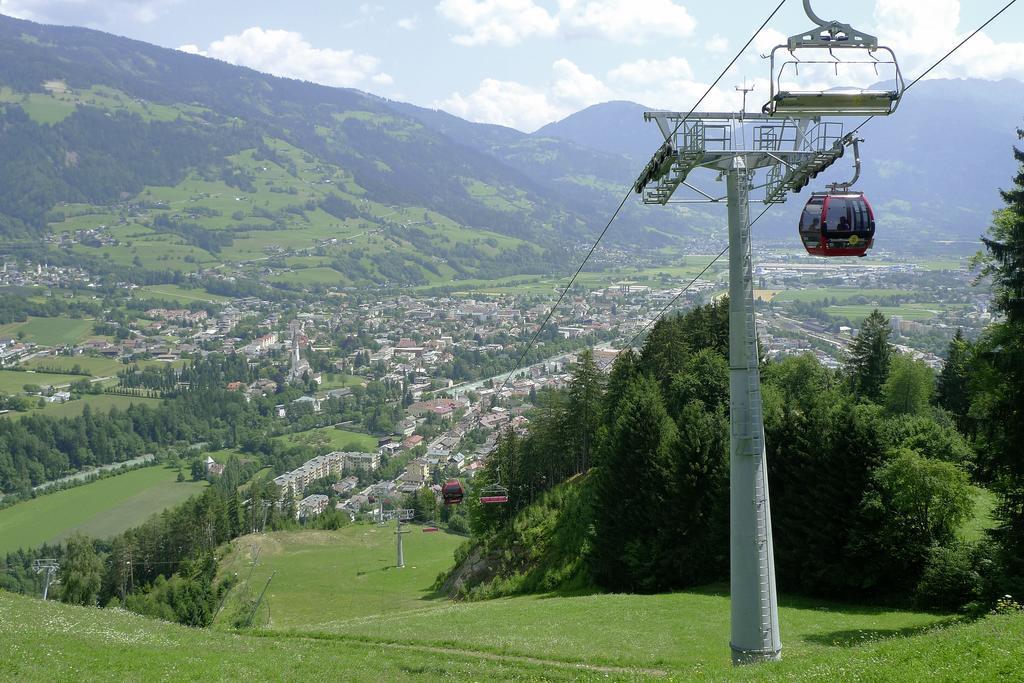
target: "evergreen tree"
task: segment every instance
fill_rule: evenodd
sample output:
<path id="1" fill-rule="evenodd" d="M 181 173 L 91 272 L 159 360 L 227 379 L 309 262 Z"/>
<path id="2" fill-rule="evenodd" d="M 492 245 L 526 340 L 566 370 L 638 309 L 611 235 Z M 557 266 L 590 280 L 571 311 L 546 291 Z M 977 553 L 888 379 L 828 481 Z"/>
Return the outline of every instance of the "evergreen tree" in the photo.
<path id="1" fill-rule="evenodd" d="M 620 402 L 617 419 L 611 433 L 606 459 L 595 473 L 596 502 L 594 512 L 595 542 L 593 558 L 593 574 L 601 585 L 614 590 L 654 591 L 672 584 L 666 554 L 670 547 L 662 531 L 666 516 L 672 508 L 671 491 L 672 470 L 671 453 L 677 434 L 675 426 L 665 411 L 658 384 L 647 376 L 641 376 L 630 384 Z"/>
<path id="2" fill-rule="evenodd" d="M 988 235 L 982 238 L 985 250 L 976 257 L 982 268 L 981 275 L 991 278 L 993 293 L 993 308 L 1004 317 L 990 327 L 978 344 L 974 377 L 971 383 L 973 398 L 970 413 L 978 424 L 979 459 L 989 472 L 1000 498 L 997 514 L 1001 522 L 998 532 L 1011 589 L 1016 593 L 1024 592 L 1024 459 L 1021 455 L 1021 446 L 1024 442 L 1024 150 L 1014 148 L 1014 157 L 1020 164 L 1011 189 L 1000 193 L 1007 206 L 996 213 Z M 1018 129 L 1019 138 L 1024 139 L 1024 129 Z"/>
<path id="3" fill-rule="evenodd" d="M 575 472 L 585 472 L 590 468 L 593 442 L 600 424 L 602 395 L 604 379 L 594 360 L 592 351 L 588 349 L 580 354 L 579 360 L 572 370 L 572 378 L 569 388 L 568 415 L 572 446 L 576 457 Z"/>
<path id="4" fill-rule="evenodd" d="M 865 318 L 857 335 L 850 347 L 847 368 L 853 390 L 856 395 L 876 402 L 880 399 L 883 385 L 888 377 L 893 349 L 889 341 L 891 330 L 889 322 L 879 310 L 875 308 L 869 316 Z"/>
<path id="5" fill-rule="evenodd" d="M 972 346 L 963 336 L 962 331 L 959 327 L 949 345 L 945 364 L 937 380 L 936 393 L 936 400 L 939 405 L 953 415 L 958 427 L 962 430 L 968 429 L 967 417 L 970 404 L 969 388 L 968 384 Z"/>

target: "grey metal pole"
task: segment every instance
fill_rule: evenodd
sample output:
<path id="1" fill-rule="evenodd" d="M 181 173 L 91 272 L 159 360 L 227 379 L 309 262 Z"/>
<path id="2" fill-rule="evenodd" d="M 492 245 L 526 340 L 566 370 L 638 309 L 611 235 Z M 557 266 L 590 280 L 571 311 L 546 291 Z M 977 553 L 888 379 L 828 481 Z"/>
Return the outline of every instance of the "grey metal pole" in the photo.
<path id="1" fill-rule="evenodd" d="M 396 539 L 397 551 L 396 566 L 399 568 L 404 568 L 403 540 L 402 541 L 403 532 L 401 526 L 402 522 L 401 515 L 397 513 L 396 518 L 397 522 Z"/>
<path id="2" fill-rule="evenodd" d="M 730 532 L 731 646 L 733 663 L 737 665 L 779 659 L 781 654 L 761 399 L 750 252 L 749 190 L 750 177 L 744 157 L 739 154 L 727 174 L 729 231 L 730 407 Z"/>

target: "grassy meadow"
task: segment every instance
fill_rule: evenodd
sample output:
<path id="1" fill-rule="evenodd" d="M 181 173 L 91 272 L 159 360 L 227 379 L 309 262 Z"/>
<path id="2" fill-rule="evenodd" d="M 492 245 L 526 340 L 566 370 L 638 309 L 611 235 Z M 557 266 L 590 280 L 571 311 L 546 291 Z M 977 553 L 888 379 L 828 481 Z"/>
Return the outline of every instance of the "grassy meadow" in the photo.
<path id="1" fill-rule="evenodd" d="M 339 450 L 346 451 L 358 451 L 367 452 L 375 450 L 377 446 L 377 441 L 376 437 L 363 433 L 340 429 L 330 426 L 282 436 L 276 438 L 291 446 L 306 444 L 323 453 Z"/>
<path id="2" fill-rule="evenodd" d="M 394 527 L 358 524 L 337 531 L 281 532 L 238 538 L 222 563 L 222 572 L 236 572 L 243 581 L 235 589 L 220 617 L 219 627 L 226 628 L 241 596 L 251 599 L 276 571 L 254 626 L 267 638 L 311 636 L 340 644 L 389 645 L 433 651 L 473 652 L 482 657 L 549 662 L 560 672 L 565 666 L 605 667 L 617 673 L 642 676 L 661 672 L 684 679 L 773 678 L 772 672 L 816 680 L 859 680 L 861 671 L 885 672 L 884 657 L 923 671 L 929 665 L 912 654 L 919 648 L 934 653 L 951 647 L 964 632 L 991 638 L 994 632 L 987 622 L 963 626 L 960 617 L 784 596 L 779 599 L 784 653 L 783 664 L 737 671 L 729 666 L 729 606 L 727 586 L 719 586 L 663 595 L 600 594 L 572 596 L 543 595 L 457 603 L 430 593 L 435 574 L 449 565 L 460 538 L 442 533 L 424 534 L 414 525 L 405 537 L 406 569 L 395 569 Z M 1024 646 L 1008 637 L 1000 642 L 970 646 L 996 658 L 985 661 L 991 671 L 1005 670 L 1012 650 L 1024 654 Z M 942 663 L 953 671 L 971 671 L 951 656 Z M 853 670 L 846 664 L 850 657 L 859 664 Z"/>
<path id="3" fill-rule="evenodd" d="M 154 466 L 135 470 L 69 489 L 44 495 L 0 510 L 0 554 L 20 548 L 36 547 L 45 542 L 61 540 L 78 531 L 100 538 L 110 537 L 142 522 L 151 515 L 178 504 L 206 486 L 206 482 L 176 482 L 177 469 L 161 466 Z"/>
<path id="4" fill-rule="evenodd" d="M 15 394 L 23 393 L 23 387 L 27 384 L 42 386 L 64 386 L 84 378 L 80 376 L 10 370 L 0 370 L 0 393 Z"/>
<path id="5" fill-rule="evenodd" d="M 393 523 L 387 526 L 359 524 L 336 531 L 280 532 L 247 536 L 232 542 L 232 550 L 221 563 L 221 572 L 236 573 L 249 583 L 236 589 L 234 593 L 258 592 L 272 573 L 276 574 L 267 592 L 269 603 L 269 626 L 275 629 L 321 629 L 339 621 L 352 620 L 364 622 L 372 628 L 375 615 L 390 613 L 404 614 L 435 606 L 439 601 L 432 598 L 431 587 L 438 574 L 452 565 L 454 550 L 464 541 L 463 537 L 443 532 L 424 533 L 418 525 L 402 526 L 410 531 L 403 539 L 406 568 L 396 569 L 395 529 Z M 251 561 L 259 548 L 258 562 L 254 567 Z M 231 611 L 229 603 L 221 615 L 225 618 Z"/>
<path id="6" fill-rule="evenodd" d="M 41 318 L 30 317 L 25 321 L 0 325 L 0 337 L 17 337 L 19 333 L 23 334 L 24 339 L 45 346 L 58 346 L 68 344 L 76 344 L 92 336 L 93 321 L 88 319 L 79 319 L 64 317 Z"/>

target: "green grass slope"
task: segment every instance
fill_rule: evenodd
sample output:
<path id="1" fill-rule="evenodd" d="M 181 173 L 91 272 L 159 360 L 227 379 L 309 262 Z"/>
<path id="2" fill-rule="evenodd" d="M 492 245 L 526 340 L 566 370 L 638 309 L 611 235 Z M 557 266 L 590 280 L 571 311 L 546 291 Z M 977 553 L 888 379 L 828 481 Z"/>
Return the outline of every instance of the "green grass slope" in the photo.
<path id="1" fill-rule="evenodd" d="M 78 531 L 100 538 L 109 537 L 140 524 L 150 516 L 178 504 L 206 486 L 206 482 L 176 482 L 177 469 L 155 466 L 136 470 L 16 504 L 0 511 L 0 554 L 16 549 L 37 547 L 45 542 L 61 540 Z"/>
<path id="2" fill-rule="evenodd" d="M 424 534 L 414 525 L 405 537 L 405 570 L 394 568 L 394 527 L 357 524 L 336 531 L 282 532 L 239 539 L 222 562 L 222 572 L 237 573 L 241 581 L 231 594 L 217 623 L 227 629 L 240 608 L 254 599 L 273 572 L 274 576 L 255 624 L 267 638 L 315 638 L 340 643 L 389 644 L 400 649 L 417 648 L 422 652 L 455 652 L 526 661 L 540 660 L 560 670 L 569 667 L 597 667 L 620 673 L 647 674 L 660 670 L 685 678 L 696 676 L 729 677 L 729 603 L 726 588 L 719 586 L 663 595 L 596 594 L 569 596 L 546 594 L 456 603 L 430 592 L 433 576 L 448 565 L 460 538 L 443 534 Z M 819 666 L 831 676 L 842 669 L 851 653 L 873 652 L 913 662 L 915 643 L 954 631 L 984 627 L 958 625 L 958 617 L 879 607 L 836 603 L 782 595 L 780 612 L 786 671 L 804 674 Z M 862 667 L 878 663 L 874 655 L 863 655 Z M 993 644 L 978 651 L 998 650 L 1003 645 Z M 943 645 L 921 645 L 924 649 L 950 646 Z"/>
<path id="3" fill-rule="evenodd" d="M 604 658 L 589 660 L 583 652 L 572 660 L 546 658 L 544 648 L 525 656 L 506 650 L 486 650 L 451 636 L 446 644 L 431 646 L 402 640 L 400 635 L 352 638 L 295 632 L 238 634 L 215 630 L 190 629 L 113 610 L 73 607 L 0 592 L 0 640 L 4 645 L 4 656 L 0 658 L 0 680 L 399 680 L 424 679 L 485 680 L 643 680 L 666 677 L 678 680 L 739 680 L 878 681 L 899 680 L 970 681 L 1019 680 L 1024 653 L 1024 614 L 993 616 L 977 622 L 923 631 L 916 627 L 879 632 L 851 629 L 828 634 L 802 653 L 796 648 L 792 631 L 782 663 L 733 670 L 728 664 L 725 634 L 694 623 L 693 633 L 713 651 L 715 659 L 686 667 L 669 662 L 647 667 L 629 667 L 629 657 L 616 654 L 626 644 L 637 650 L 647 634 L 629 631 L 636 623 L 609 609 L 589 614 L 609 634 L 602 642 L 611 643 Z M 565 604 L 563 599 L 552 599 L 547 612 L 537 612 L 527 628 L 532 628 Z M 667 636 L 673 649 L 686 650 L 695 647 L 694 641 Z M 673 617 L 677 623 L 691 616 L 688 610 Z M 481 619 L 478 628 L 489 629 L 494 623 Z M 465 606 L 468 610 L 480 609 L 481 602 Z M 602 667 L 599 660 L 619 662 Z"/>

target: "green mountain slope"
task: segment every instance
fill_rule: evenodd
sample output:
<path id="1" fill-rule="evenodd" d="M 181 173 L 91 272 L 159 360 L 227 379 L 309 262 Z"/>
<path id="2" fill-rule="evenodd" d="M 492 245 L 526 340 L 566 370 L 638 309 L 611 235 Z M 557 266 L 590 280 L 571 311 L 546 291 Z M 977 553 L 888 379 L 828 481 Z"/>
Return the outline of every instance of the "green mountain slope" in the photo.
<path id="1" fill-rule="evenodd" d="M 473 275 L 485 264 L 489 275 L 543 271 L 554 257 L 545 253 L 583 235 L 588 226 L 557 194 L 515 169 L 458 142 L 389 107 L 384 100 L 359 92 L 276 78 L 231 65 L 85 29 L 49 27 L 0 16 L 0 235 L 30 239 L 50 231 L 99 230 L 86 239 L 63 239 L 71 250 L 149 269 L 185 271 L 276 257 L 304 260 L 273 264 L 271 274 L 247 269 L 249 275 L 295 286 L 426 283 Z M 136 242 L 159 247 L 161 263 L 151 263 L 155 253 L 130 250 Z M 296 275 L 298 269 L 321 269 Z"/>

